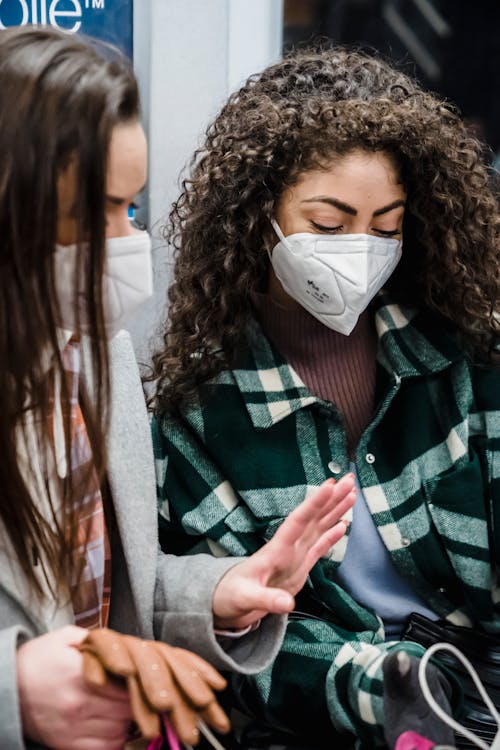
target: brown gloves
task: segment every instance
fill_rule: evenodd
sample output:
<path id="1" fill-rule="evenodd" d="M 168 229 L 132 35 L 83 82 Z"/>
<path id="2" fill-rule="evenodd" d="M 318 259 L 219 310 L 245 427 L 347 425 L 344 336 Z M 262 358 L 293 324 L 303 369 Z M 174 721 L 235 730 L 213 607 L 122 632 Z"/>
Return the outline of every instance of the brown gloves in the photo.
<path id="1" fill-rule="evenodd" d="M 213 667 L 200 657 L 184 649 L 172 647 L 160 642 L 143 640 L 104 628 L 90 631 L 79 647 L 83 655 L 84 676 L 89 683 L 96 686 L 104 686 L 110 676 L 124 679 L 128 687 L 134 719 L 145 738 L 151 739 L 161 734 L 159 714 L 166 713 L 181 742 L 191 746 L 199 741 L 198 718 L 202 719 L 215 730 L 223 733 L 229 731 L 230 725 L 228 718 L 217 702 L 213 690 L 223 690 L 226 686 L 226 681 Z"/>

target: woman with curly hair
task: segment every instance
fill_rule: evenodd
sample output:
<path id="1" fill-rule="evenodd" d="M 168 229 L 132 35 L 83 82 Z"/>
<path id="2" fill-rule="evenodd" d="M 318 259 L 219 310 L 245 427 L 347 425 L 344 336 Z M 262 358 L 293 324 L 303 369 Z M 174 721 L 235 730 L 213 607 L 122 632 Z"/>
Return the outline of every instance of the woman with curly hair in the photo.
<path id="1" fill-rule="evenodd" d="M 451 730 L 425 714 L 414 675 L 423 646 L 402 639 L 410 613 L 492 633 L 500 632 L 500 612 L 496 577 L 500 536 L 500 375 L 494 353 L 500 329 L 499 212 L 480 148 L 451 106 L 420 89 L 416 83 L 381 60 L 356 52 L 337 49 L 297 52 L 253 77 L 231 97 L 211 126 L 170 216 L 170 235 L 177 253 L 164 348 L 154 358 L 158 381 L 153 428 L 158 474 L 162 544 L 180 553 L 249 554 L 269 539 L 294 507 L 324 478 L 355 471 L 359 488 L 349 535 L 315 565 L 289 622 L 285 642 L 273 666 L 254 678 L 237 679 L 234 686 L 244 707 L 269 726 L 312 738 L 351 742 L 354 734 L 361 747 L 394 746 L 403 730 L 419 731 L 436 743 L 453 743 Z M 432 676 L 442 705 L 449 709 L 452 683 L 435 667 Z"/>

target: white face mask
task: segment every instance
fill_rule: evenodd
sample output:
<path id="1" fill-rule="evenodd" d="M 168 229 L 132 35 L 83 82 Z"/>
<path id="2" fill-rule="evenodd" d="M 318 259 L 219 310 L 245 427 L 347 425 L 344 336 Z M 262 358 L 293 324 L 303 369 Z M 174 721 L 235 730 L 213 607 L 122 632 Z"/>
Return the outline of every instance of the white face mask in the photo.
<path id="1" fill-rule="evenodd" d="M 365 234 L 321 235 L 310 233 L 298 233 L 285 237 L 276 221 L 272 219 L 272 224 L 280 240 L 273 250 L 270 260 L 275 273 L 286 292 L 311 314 L 327 326 L 345 335 L 350 335 L 360 315 L 393 272 L 402 255 L 402 240 L 373 236 Z"/>
<path id="2" fill-rule="evenodd" d="M 153 285 L 151 249 L 151 239 L 147 231 L 135 234 L 106 240 L 106 249 L 105 268 L 103 280 L 103 299 L 106 334 L 107 338 L 112 338 L 136 309 L 153 294 Z M 62 246 L 57 244 L 54 256 L 54 272 L 61 313 L 61 327 L 75 332 L 77 327 L 75 305 L 75 283 L 74 276 L 77 263 L 78 245 Z M 89 330 L 85 301 L 85 279 L 78 280 L 76 293 L 81 303 L 80 310 L 79 332 L 88 334 Z M 80 249 L 86 249 L 83 244 Z"/>

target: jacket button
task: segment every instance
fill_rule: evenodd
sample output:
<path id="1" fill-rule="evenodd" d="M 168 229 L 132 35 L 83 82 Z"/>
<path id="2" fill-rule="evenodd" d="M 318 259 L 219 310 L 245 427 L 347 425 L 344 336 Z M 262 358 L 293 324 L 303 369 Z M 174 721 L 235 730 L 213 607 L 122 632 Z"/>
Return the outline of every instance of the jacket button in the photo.
<path id="1" fill-rule="evenodd" d="M 373 464 L 375 461 L 375 456 L 371 453 L 367 453 L 365 457 L 366 462 L 369 464 Z"/>
<path id="2" fill-rule="evenodd" d="M 409 539 L 405 537 L 401 537 L 400 542 L 402 547 L 408 547 L 411 543 L 410 539 Z"/>
<path id="3" fill-rule="evenodd" d="M 331 460 L 328 464 L 328 469 L 334 474 L 339 474 L 341 470 L 341 468 L 339 464 L 335 460 Z"/>

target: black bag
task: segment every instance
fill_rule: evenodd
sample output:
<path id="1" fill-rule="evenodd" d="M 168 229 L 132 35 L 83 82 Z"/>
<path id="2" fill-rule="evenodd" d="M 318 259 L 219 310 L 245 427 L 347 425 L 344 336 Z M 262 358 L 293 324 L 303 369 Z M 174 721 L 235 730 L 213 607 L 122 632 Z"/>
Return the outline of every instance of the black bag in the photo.
<path id="1" fill-rule="evenodd" d="M 444 642 L 454 645 L 465 655 L 472 664 L 497 710 L 500 710 L 500 637 L 494 636 L 467 628 L 453 625 L 443 620 L 433 621 L 418 613 L 412 613 L 407 621 L 402 640 L 416 642 L 427 648 L 439 642 Z M 481 698 L 471 677 L 460 661 L 449 652 L 443 651 L 436 658 L 454 674 L 462 688 L 464 700 L 463 712 L 459 719 L 462 724 L 476 734 L 487 743 L 491 744 L 498 730 L 497 725 Z M 457 736 L 458 748 L 474 748 L 477 747 L 465 738 Z"/>

